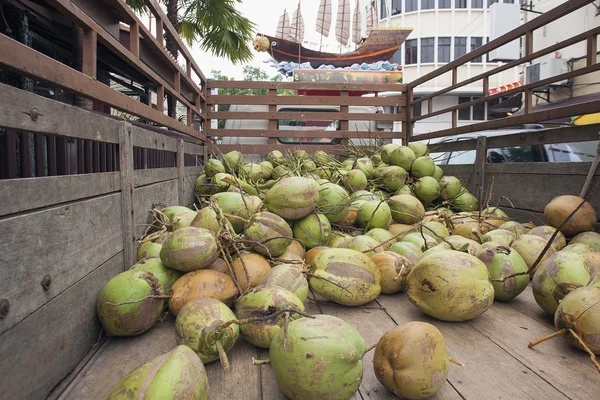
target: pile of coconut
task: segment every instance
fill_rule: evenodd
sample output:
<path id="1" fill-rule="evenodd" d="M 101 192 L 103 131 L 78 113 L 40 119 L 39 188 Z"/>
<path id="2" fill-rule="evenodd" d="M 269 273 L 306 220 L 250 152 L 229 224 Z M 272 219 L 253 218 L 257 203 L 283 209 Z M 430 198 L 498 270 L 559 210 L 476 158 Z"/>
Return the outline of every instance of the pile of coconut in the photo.
<path id="1" fill-rule="evenodd" d="M 417 143 L 407 146 L 387 145 L 373 155 L 358 154 L 340 162 L 319 150 L 311 157 L 301 150 L 287 156 L 273 150 L 264 162 L 245 165 L 241 154 L 234 151 L 207 162 L 204 173 L 196 180 L 197 207 L 166 206 L 152 210 L 153 224 L 139 241 L 138 263 L 109 281 L 98 296 L 97 312 L 107 335 L 136 336 L 152 328 L 167 307 L 176 318 L 175 335 L 178 347 L 135 369 L 118 384 L 109 398 L 208 398 L 208 383 L 203 365 L 218 360 L 228 369 L 227 353 L 241 337 L 257 347 L 269 349 L 270 362 L 282 392 L 291 399 L 348 399 L 360 386 L 367 344 L 355 328 L 334 316 L 306 314 L 304 304 L 310 296 L 357 308 L 384 294 L 404 296 L 424 313 L 442 321 L 466 321 L 480 316 L 496 301 L 512 301 L 531 283 L 535 299 L 544 311 L 555 316 L 556 334 L 568 337 L 577 348 L 600 355 L 600 234 L 593 231 L 597 217 L 590 203 L 576 196 L 559 196 L 544 210 L 548 226 L 511 221 L 500 207 L 481 207 L 456 177 L 446 176 L 429 156 L 427 146 Z M 445 384 L 450 362 L 442 333 L 430 323 L 413 322 L 391 329 L 375 344 L 374 372 L 383 385 L 401 398 L 420 399 L 433 395 Z"/>

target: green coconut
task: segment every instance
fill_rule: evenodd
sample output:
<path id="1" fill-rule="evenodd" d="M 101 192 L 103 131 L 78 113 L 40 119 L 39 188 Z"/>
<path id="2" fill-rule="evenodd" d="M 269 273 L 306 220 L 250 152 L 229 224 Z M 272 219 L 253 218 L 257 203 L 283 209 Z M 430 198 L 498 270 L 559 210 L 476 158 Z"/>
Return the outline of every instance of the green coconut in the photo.
<path id="1" fill-rule="evenodd" d="M 96 305 L 97 314 L 104 328 L 106 334 L 113 336 L 132 336 L 142 334 L 151 328 L 158 320 L 164 308 L 164 300 L 160 298 L 146 297 L 151 296 L 161 296 L 160 282 L 152 273 L 138 270 L 130 270 L 121 273 L 109 280 L 99 294 Z"/>
<path id="2" fill-rule="evenodd" d="M 160 257 L 160 251 L 162 247 L 162 243 L 158 243 L 149 241 L 148 242 L 144 242 L 139 245 L 137 251 L 137 259 L 138 261 L 144 258 L 153 257 Z"/>
<path id="3" fill-rule="evenodd" d="M 159 291 L 164 295 L 171 295 L 173 285 L 183 274 L 179 271 L 168 268 L 162 263 L 159 257 L 148 257 L 139 261 L 130 268 L 130 270 L 148 272 L 155 276 L 160 284 Z"/>
<path id="4" fill-rule="evenodd" d="M 476 211 L 479 206 L 477 199 L 473 195 L 463 188 L 460 194 L 455 197 L 451 200 L 452 204 L 452 208 L 458 211 Z"/>
<path id="5" fill-rule="evenodd" d="M 319 201 L 319 186 L 315 180 L 301 177 L 289 177 L 281 180 L 272 187 L 266 194 L 264 199 L 264 203 L 269 212 L 274 213 L 287 220 L 298 220 L 305 217 L 314 211 Z"/>
<path id="6" fill-rule="evenodd" d="M 207 178 L 205 174 L 199 176 L 196 180 L 194 185 L 195 191 L 195 193 L 199 196 L 209 196 L 213 194 L 214 192 L 213 186 L 211 182 L 211 179 Z"/>
<path id="7" fill-rule="evenodd" d="M 263 169 L 259 164 L 253 163 L 248 163 L 243 166 L 240 171 L 240 176 L 248 178 L 250 180 L 255 182 L 263 178 L 264 173 Z"/>
<path id="8" fill-rule="evenodd" d="M 291 173 L 289 169 L 286 166 L 282 165 L 277 165 L 273 170 L 272 175 L 272 179 L 273 179 L 277 180 L 282 178 L 289 177 Z"/>
<path id="9" fill-rule="evenodd" d="M 508 230 L 500 229 L 496 229 L 486 233 L 482 236 L 482 240 L 484 243 L 490 241 L 494 242 L 498 245 L 508 247 L 516 239 L 516 235 L 512 232 Z"/>
<path id="10" fill-rule="evenodd" d="M 383 201 L 373 200 L 365 203 L 358 208 L 357 221 L 358 225 L 362 228 L 368 229 L 375 228 L 386 228 L 392 221 L 392 216 L 390 208 L 387 203 Z"/>
<path id="11" fill-rule="evenodd" d="M 409 195 L 415 197 L 416 197 L 414 192 L 410 185 L 406 184 L 405 184 L 399 188 L 395 193 L 394 195 Z"/>
<path id="12" fill-rule="evenodd" d="M 272 165 L 276 167 L 285 163 L 286 161 L 285 157 L 281 151 L 277 150 L 271 150 L 267 155 L 267 161 L 269 161 Z"/>
<path id="13" fill-rule="evenodd" d="M 311 275 L 309 279 L 310 287 L 318 294 L 330 300 L 343 305 L 354 306 L 365 304 L 375 299 L 381 293 L 381 273 L 369 256 L 356 250 L 346 249 L 325 249 L 316 255 L 311 265 Z"/>
<path id="14" fill-rule="evenodd" d="M 414 187 L 414 191 L 416 196 L 421 200 L 427 203 L 432 202 L 440 196 L 440 186 L 437 180 L 430 176 L 425 176 L 416 180 Z"/>
<path id="15" fill-rule="evenodd" d="M 568 244 L 583 244 L 592 252 L 600 252 L 600 233 L 594 232 L 582 232 L 577 235 L 570 240 Z"/>
<path id="16" fill-rule="evenodd" d="M 371 154 L 371 159 L 375 167 L 381 164 L 382 163 L 381 154 L 376 153 L 372 155 Z"/>
<path id="17" fill-rule="evenodd" d="M 211 182 L 213 189 L 214 192 L 218 193 L 222 192 L 226 192 L 230 187 L 230 186 L 226 181 L 226 180 L 233 179 L 232 175 L 225 173 L 217 173 L 211 178 Z"/>
<path id="18" fill-rule="evenodd" d="M 406 280 L 412 268 L 413 263 L 412 263 L 406 258 L 394 252 L 388 251 L 383 251 L 370 258 L 375 263 L 381 274 L 381 293 L 386 294 L 395 294 L 405 289 L 406 285 Z"/>
<path id="19" fill-rule="evenodd" d="M 428 249 L 437 245 L 438 241 L 432 236 L 426 233 L 416 232 L 412 232 L 402 237 L 402 242 L 407 242 L 412 243 L 420 249 L 424 251 Z"/>
<path id="20" fill-rule="evenodd" d="M 368 158 L 360 158 L 356 160 L 356 163 L 355 168 L 360 170 L 364 173 L 368 180 L 371 176 L 374 168 L 373 162 Z"/>
<path id="21" fill-rule="evenodd" d="M 319 212 L 323 213 L 331 223 L 336 223 L 342 220 L 349 212 L 351 199 L 346 190 L 342 187 L 336 184 L 331 183 L 327 183 L 320 186 L 319 191 L 319 199 L 317 205 Z"/>
<path id="22" fill-rule="evenodd" d="M 538 226 L 530 230 L 528 233 L 530 235 L 540 236 L 541 237 L 548 241 L 553 236 L 557 229 L 550 226 L 546 226 L 542 225 L 543 226 Z M 566 246 L 566 239 L 564 235 L 560 232 L 558 232 L 552 243 L 552 247 L 558 252 Z"/>
<path id="23" fill-rule="evenodd" d="M 518 237 L 523 234 L 526 234 L 529 230 L 526 228 L 521 224 L 515 221 L 508 221 L 504 223 L 497 229 L 507 230 L 515 234 L 517 238 Z"/>
<path id="24" fill-rule="evenodd" d="M 435 318 L 445 321 L 464 321 L 472 319 L 482 314 L 492 305 L 494 297 L 494 290 L 487 268 L 483 262 L 469 254 L 452 250 L 445 250 L 424 255 L 413 268 L 407 280 L 407 293 L 409 300 L 423 312 Z"/>
<path id="25" fill-rule="evenodd" d="M 292 230 L 284 219 L 275 214 L 268 212 L 259 212 L 251 216 L 246 223 L 244 229 L 244 235 L 247 240 L 259 243 L 261 244 L 252 247 L 252 250 L 264 256 L 277 257 L 281 256 L 292 242 L 293 234 Z"/>
<path id="26" fill-rule="evenodd" d="M 297 149 L 292 152 L 293 157 L 300 159 L 309 159 L 309 156 L 306 150 L 301 149 Z"/>
<path id="27" fill-rule="evenodd" d="M 330 247 L 341 247 L 339 246 L 351 237 L 347 234 L 343 232 L 333 230 L 330 235 L 329 238 L 327 245 Z"/>
<path id="28" fill-rule="evenodd" d="M 274 267 L 262 277 L 258 284 L 258 287 L 266 286 L 271 287 L 276 286 L 281 287 L 291 292 L 303 302 L 307 299 L 309 290 L 308 283 L 302 272 L 295 266 L 291 264 L 281 264 Z"/>
<path id="29" fill-rule="evenodd" d="M 405 257 L 412 265 L 416 263 L 422 255 L 423 251 L 419 247 L 413 243 L 409 242 L 396 242 L 390 246 L 389 250 Z"/>
<path id="30" fill-rule="evenodd" d="M 539 236 L 524 234 L 512 242 L 510 247 L 517 251 L 523 258 L 527 264 L 528 268 L 531 268 L 540 255 L 547 244 L 547 240 Z M 556 252 L 554 248 L 550 247 L 546 252 L 538 264 L 538 266 L 546 260 L 551 255 Z M 532 277 L 535 269 L 531 271 Z"/>
<path id="31" fill-rule="evenodd" d="M 167 226 L 169 231 L 174 231 L 180 228 L 189 226 L 198 213 L 186 207 L 180 206 L 169 206 L 162 209 L 161 212 L 168 218 L 169 222 Z"/>
<path id="32" fill-rule="evenodd" d="M 330 232 L 331 232 L 331 224 L 324 214 L 312 213 L 294 223 L 293 231 L 294 237 L 297 239 L 308 249 L 318 246 L 327 245 Z"/>
<path id="33" fill-rule="evenodd" d="M 391 164 L 391 156 L 394 151 L 395 150 L 401 146 L 397 144 L 390 143 L 385 145 L 381 148 L 381 158 L 383 162 L 387 164 Z"/>
<path id="34" fill-rule="evenodd" d="M 385 167 L 382 171 L 381 178 L 382 182 L 387 190 L 391 192 L 394 192 L 401 188 L 405 183 L 408 175 L 406 171 L 402 167 L 394 166 Z"/>
<path id="35" fill-rule="evenodd" d="M 214 176 L 218 173 L 224 173 L 226 172 L 225 167 L 221 161 L 217 159 L 210 159 L 206 162 L 205 167 L 205 173 L 208 178 L 212 178 Z"/>
<path id="36" fill-rule="evenodd" d="M 220 231 L 221 225 L 218 220 L 217 214 L 211 207 L 205 207 L 198 211 L 196 216 L 190 225 L 192 227 L 208 229 L 209 230 L 216 234 Z"/>
<path id="37" fill-rule="evenodd" d="M 155 399 L 173 400 L 182 399 L 209 400 L 209 384 L 204 366 L 199 357 L 187 346 L 181 345 L 169 352 L 161 355 L 139 366 L 120 381 L 109 396 L 108 400 Z"/>
<path id="38" fill-rule="evenodd" d="M 164 242 L 160 254 L 160 259 L 165 266 L 179 271 L 187 272 L 204 268 L 211 264 L 219 255 L 217 240 L 213 232 L 202 228 L 186 227 L 173 232 Z"/>
<path id="39" fill-rule="evenodd" d="M 228 362 L 225 353 L 233 347 L 239 336 L 239 326 L 234 323 L 225 326 L 226 322 L 235 321 L 236 317 L 229 307 L 218 300 L 210 298 L 198 298 L 188 302 L 178 313 L 175 326 L 176 330 L 176 344 L 187 346 L 196 352 L 204 364 L 220 359 L 224 367 L 228 367 Z"/>
<path id="40" fill-rule="evenodd" d="M 351 169 L 344 177 L 344 183 L 347 188 L 352 192 L 359 190 L 364 190 L 367 185 L 367 178 L 363 171 L 356 169 Z"/>
<path id="41" fill-rule="evenodd" d="M 378 342 L 374 352 L 373 367 L 377 378 L 384 386 L 403 399 L 423 399 L 434 395 L 445 385 L 449 367 L 449 361 L 445 341 L 440 331 L 434 326 L 426 322 L 412 321 L 388 330 Z"/>
<path id="42" fill-rule="evenodd" d="M 395 165 L 401 167 L 407 171 L 411 171 L 411 168 L 413 163 L 417 157 L 413 151 L 409 147 L 405 146 L 400 146 L 395 148 L 390 155 L 390 160 L 387 164 Z"/>
<path id="43" fill-rule="evenodd" d="M 363 338 L 350 324 L 338 318 L 327 315 L 318 315 L 313 318 L 303 318 L 290 322 L 286 333 L 282 328 L 274 337 L 269 352 L 270 362 L 279 387 L 286 396 L 292 400 L 323 399 L 349 399 L 358 389 L 362 381 L 363 369 L 362 361 L 366 348 Z"/>
<path id="44" fill-rule="evenodd" d="M 210 199 L 211 204 L 215 204 L 220 210 L 231 224 L 236 233 L 242 233 L 245 225 L 245 220 L 258 211 L 262 203 L 257 196 L 243 196 L 239 193 L 227 192 L 214 194 Z"/>
<path id="45" fill-rule="evenodd" d="M 411 170 L 411 175 L 416 178 L 429 177 L 433 177 L 436 170 L 436 166 L 434 162 L 430 157 L 426 156 L 422 156 L 415 159 L 412 165 Z"/>
<path id="46" fill-rule="evenodd" d="M 433 175 L 434 178 L 439 182 L 441 178 L 442 178 L 444 173 L 443 169 L 436 165 L 434 174 Z"/>
<path id="47" fill-rule="evenodd" d="M 243 157 L 241 152 L 234 150 L 223 155 L 223 163 L 226 172 L 230 173 L 234 172 L 238 172 L 240 168 L 244 165 Z"/>
<path id="48" fill-rule="evenodd" d="M 366 201 L 375 200 L 380 200 L 376 195 L 366 190 L 359 190 L 355 192 L 354 192 L 350 195 L 351 199 L 352 202 L 360 200 Z"/>
<path id="49" fill-rule="evenodd" d="M 370 257 L 374 256 L 377 253 L 383 251 L 383 247 L 379 245 L 378 241 L 371 237 L 364 235 L 356 235 L 358 236 L 350 237 L 338 246 L 347 249 L 355 250 L 362 253 Z"/>
<path id="50" fill-rule="evenodd" d="M 529 283 L 529 274 L 512 277 L 501 282 L 493 280 L 503 279 L 508 276 L 519 273 L 526 273 L 528 269 L 527 265 L 518 252 L 504 246 L 496 246 L 478 253 L 478 257 L 487 267 L 493 283 L 495 300 L 507 302 L 515 298 L 526 289 Z"/>
<path id="51" fill-rule="evenodd" d="M 574 337 L 573 332 L 581 339 L 590 351 L 597 355 L 600 355 L 600 288 L 588 286 L 572 290 L 560 303 L 555 313 L 554 320 L 555 328 L 559 331 L 567 328 L 572 330 L 567 336 L 574 347 L 585 350 L 579 341 Z"/>
<path id="52" fill-rule="evenodd" d="M 365 235 L 370 237 L 376 240 L 380 244 L 386 243 L 382 247 L 382 249 L 386 250 L 396 241 L 394 237 L 390 232 L 385 229 L 381 228 L 373 228 L 366 232 Z"/>
<path id="53" fill-rule="evenodd" d="M 477 242 L 475 240 L 471 239 L 458 235 L 452 235 L 445 238 L 444 241 L 452 246 L 454 250 L 465 252 L 472 254 L 478 254 L 481 250 L 481 245 Z"/>
<path id="54" fill-rule="evenodd" d="M 430 152 L 426 144 L 421 142 L 413 142 L 408 144 L 408 146 L 414 153 L 416 157 L 421 157 L 426 155 Z"/>
<path id="55" fill-rule="evenodd" d="M 262 178 L 266 180 L 267 180 L 271 178 L 274 167 L 272 163 L 268 161 L 263 161 L 258 164 L 262 169 L 263 171 Z"/>
<path id="56" fill-rule="evenodd" d="M 461 183 L 459 179 L 453 176 L 443 176 L 439 181 L 440 187 L 440 191 L 441 197 L 445 200 L 449 200 L 454 198 L 459 195 L 463 188 Z"/>
<path id="57" fill-rule="evenodd" d="M 323 166 L 328 164 L 330 160 L 329 156 L 325 151 L 321 150 L 317 150 L 313 155 L 312 160 L 319 166 Z"/>
<path id="58" fill-rule="evenodd" d="M 242 320 L 260 317 L 267 317 L 281 310 L 295 310 L 303 312 L 305 309 L 301 300 L 290 291 L 278 286 L 265 286 L 255 288 L 244 294 L 236 300 L 235 307 L 236 316 L 240 321 L 240 333 L 248 342 L 258 347 L 265 348 L 269 348 L 273 338 L 281 328 L 285 318 L 284 314 L 261 320 L 248 322 L 242 324 Z M 297 318 L 298 314 L 290 313 L 292 319 Z"/>
<path id="59" fill-rule="evenodd" d="M 532 280 L 532 288 L 535 300 L 544 311 L 552 315 L 554 314 L 561 300 L 569 293 L 573 290 L 579 287 L 594 285 L 600 286 L 600 279 L 598 266 L 592 264 L 586 256 L 572 252 L 558 252 L 547 258 L 537 269 Z"/>
<path id="60" fill-rule="evenodd" d="M 429 221 L 421 223 L 423 232 L 433 237 L 436 241 L 440 241 L 440 239 L 447 238 L 450 234 L 446 226 L 440 222 L 436 221 Z M 417 231 L 420 232 L 420 228 L 418 228 Z"/>
<path id="61" fill-rule="evenodd" d="M 560 252 L 564 253 L 565 252 L 574 252 L 579 254 L 583 254 L 589 252 L 589 250 L 588 246 L 582 243 L 576 243 L 574 244 L 570 244 L 564 247 Z"/>
<path id="62" fill-rule="evenodd" d="M 396 195 L 389 198 L 387 202 L 390 208 L 392 217 L 394 221 L 403 224 L 414 224 L 421 221 L 426 213 L 423 204 L 416 197 L 408 195 Z"/>

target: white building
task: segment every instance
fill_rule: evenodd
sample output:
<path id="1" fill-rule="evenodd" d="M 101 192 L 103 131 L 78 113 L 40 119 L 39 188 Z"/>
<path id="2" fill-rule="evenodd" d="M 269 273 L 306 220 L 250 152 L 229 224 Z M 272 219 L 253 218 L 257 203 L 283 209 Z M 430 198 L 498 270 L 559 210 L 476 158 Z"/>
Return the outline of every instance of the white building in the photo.
<path id="1" fill-rule="evenodd" d="M 491 15 L 489 6 L 496 2 L 515 3 L 513 0 L 376 0 L 380 27 L 400 26 L 413 28 L 413 32 L 394 56 L 393 61 L 403 66 L 405 83 L 420 77 L 484 44 L 489 40 L 491 32 Z M 482 84 L 477 82 L 472 85 L 465 86 L 446 96 L 435 98 L 433 104 L 433 111 L 469 101 L 482 95 Z M 500 101 L 496 100 L 489 103 L 458 110 L 458 126 L 488 120 L 487 108 Z M 415 123 L 414 133 L 426 133 L 451 127 L 451 113 L 447 113 Z M 458 82 L 500 65 L 498 62 L 489 62 L 485 56 L 458 69 Z M 420 86 L 414 92 L 415 98 L 437 91 L 451 85 L 451 75 L 448 73 Z M 517 67 L 491 77 L 489 84 L 490 89 L 520 80 L 520 72 Z M 504 26 L 510 29 L 516 28 L 519 24 L 519 4 L 506 4 L 516 12 L 517 18 L 513 26 Z M 427 102 L 421 102 L 421 110 L 415 110 L 416 115 L 427 113 Z M 517 45 L 513 59 L 519 58 L 519 50 Z"/>

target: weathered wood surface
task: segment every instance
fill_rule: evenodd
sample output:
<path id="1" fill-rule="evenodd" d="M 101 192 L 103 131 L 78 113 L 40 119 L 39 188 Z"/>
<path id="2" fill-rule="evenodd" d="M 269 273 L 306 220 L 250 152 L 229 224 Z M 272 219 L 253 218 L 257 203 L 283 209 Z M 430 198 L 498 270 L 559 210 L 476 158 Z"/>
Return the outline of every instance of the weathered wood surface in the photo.
<path id="1" fill-rule="evenodd" d="M 0 216 L 16 213 L 53 205 L 112 193 L 120 191 L 120 172 L 107 172 L 105 173 L 44 177 L 0 180 Z"/>
<path id="2" fill-rule="evenodd" d="M 4 334 L 0 338 L 0 385 L 3 399 L 42 399 L 72 370 L 98 340 L 101 328 L 95 313 L 97 297 L 104 284 L 123 269 L 123 258 L 120 252 L 75 283 L 59 296 L 53 299 Z"/>
<path id="3" fill-rule="evenodd" d="M 551 324 L 538 320 L 537 306 L 532 298 L 531 292 L 528 288 L 524 294 L 511 303 L 497 303 L 479 318 L 464 323 L 451 323 L 434 320 L 417 310 L 408 300 L 406 295 L 382 296 L 367 306 L 376 307 L 381 306 L 386 309 L 353 308 L 306 302 L 307 312 L 317 314 L 321 312 L 344 319 L 360 332 L 368 346 L 375 344 L 386 331 L 394 326 L 415 320 L 430 322 L 442 331 L 448 347 L 449 355 L 465 363 L 464 368 L 451 364 L 446 385 L 432 399 L 469 399 L 476 400 L 509 399 L 596 399 L 600 386 L 596 371 L 585 354 L 569 346 L 567 342 L 559 339 L 544 343 L 533 349 L 526 348 L 529 341 L 552 332 Z M 147 333 L 137 338 L 115 338 L 86 365 L 80 377 L 69 387 L 62 398 L 73 399 L 102 399 L 107 397 L 116 383 L 136 366 L 175 347 L 174 319 L 170 316 Z M 286 399 L 278 388 L 271 365 L 252 366 L 252 359 L 268 359 L 268 350 L 255 348 L 242 340 L 228 353 L 232 369 L 225 373 L 217 361 L 206 366 L 213 400 L 246 399 L 259 399 L 280 400 Z M 364 372 L 363 381 L 353 399 L 398 399 L 375 378 L 372 365 L 373 352 L 369 352 L 363 360 Z"/>
<path id="4" fill-rule="evenodd" d="M 138 147 L 161 150 L 176 152 L 177 150 L 177 140 L 178 139 L 145 129 L 141 127 L 133 126 L 132 129 L 132 142 L 134 147 Z"/>
<path id="5" fill-rule="evenodd" d="M 162 182 L 155 184 L 149 185 L 135 189 L 133 193 L 134 224 L 135 228 L 135 238 L 139 239 L 146 229 L 148 225 L 152 222 L 150 211 L 154 205 L 160 204 L 169 205 L 174 205 L 178 204 L 178 183 L 176 178 L 171 180 Z"/>
<path id="6" fill-rule="evenodd" d="M 10 311 L 5 319 L 0 319 L 0 334 L 8 330 L 43 305 L 70 287 L 123 249 L 123 243 L 121 227 L 121 195 L 116 193 L 79 202 L 62 205 L 30 213 L 18 215 L 0 220 L 0 231 L 5 239 L 0 242 L 0 297 L 8 299 L 11 304 Z M 51 277 L 51 286 L 45 291 L 40 283 L 47 274 Z"/>
<path id="7" fill-rule="evenodd" d="M 177 178 L 178 172 L 176 167 L 171 167 L 167 168 L 158 168 L 138 170 L 134 170 L 134 183 L 136 188 L 148 185 L 162 182 L 170 180 Z"/>

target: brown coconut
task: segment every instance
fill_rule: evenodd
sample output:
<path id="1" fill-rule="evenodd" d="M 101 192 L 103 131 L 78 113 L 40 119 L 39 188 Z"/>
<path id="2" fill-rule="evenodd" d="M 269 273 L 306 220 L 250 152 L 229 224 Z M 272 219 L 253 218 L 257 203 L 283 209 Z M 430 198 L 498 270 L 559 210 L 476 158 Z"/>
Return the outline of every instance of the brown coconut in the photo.
<path id="1" fill-rule="evenodd" d="M 549 224 L 555 228 L 559 229 L 559 227 L 576 208 L 585 200 L 580 197 L 571 195 L 562 195 L 554 198 L 551 202 L 547 204 L 544 210 L 545 217 Z M 560 230 L 566 237 L 573 237 L 579 233 L 594 230 L 597 219 L 596 214 L 592 206 L 589 202 L 585 201 L 584 205 L 570 218 Z"/>
<path id="2" fill-rule="evenodd" d="M 169 308 L 176 317 L 179 312 L 187 302 L 199 298 L 212 298 L 221 301 L 230 307 L 239 293 L 232 278 L 225 274 L 211 269 L 204 269 L 190 272 L 184 275 L 175 282 L 172 287 L 172 296 L 169 302 Z"/>

